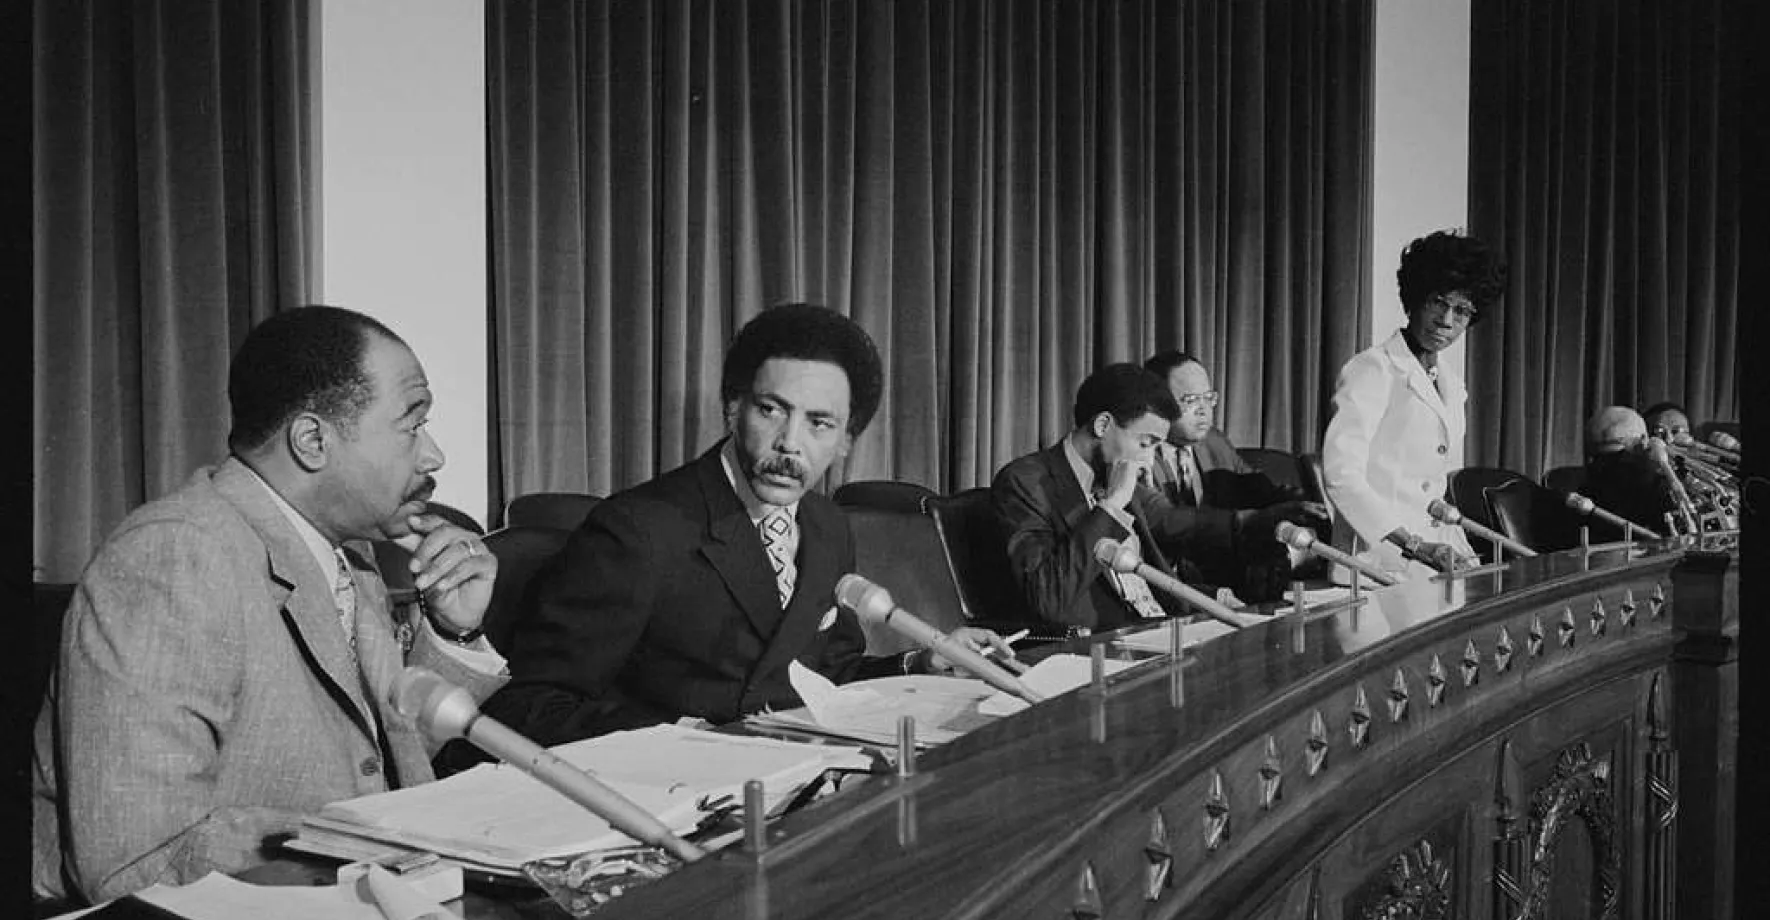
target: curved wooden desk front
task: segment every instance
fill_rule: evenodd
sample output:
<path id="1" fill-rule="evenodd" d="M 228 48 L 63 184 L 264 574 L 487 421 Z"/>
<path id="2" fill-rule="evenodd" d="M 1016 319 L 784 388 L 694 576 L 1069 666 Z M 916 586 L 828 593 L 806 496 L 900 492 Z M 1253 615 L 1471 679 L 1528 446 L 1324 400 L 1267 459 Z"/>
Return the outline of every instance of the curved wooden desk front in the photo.
<path id="1" fill-rule="evenodd" d="M 1135 917 L 1670 917 L 1676 861 L 1677 757 L 1670 728 L 1674 612 L 1692 596 L 1720 623 L 1728 558 L 1654 545 L 1625 561 L 1619 551 L 1518 560 L 1505 571 L 1452 582 L 1407 584 L 1375 593 L 1364 606 L 1280 618 L 1192 649 L 1176 682 L 1172 666 L 1139 668 L 1101 694 L 1084 689 L 979 730 L 924 758 L 911 780 L 881 779 L 781 822 L 762 857 L 731 850 L 617 900 L 606 918 Z"/>

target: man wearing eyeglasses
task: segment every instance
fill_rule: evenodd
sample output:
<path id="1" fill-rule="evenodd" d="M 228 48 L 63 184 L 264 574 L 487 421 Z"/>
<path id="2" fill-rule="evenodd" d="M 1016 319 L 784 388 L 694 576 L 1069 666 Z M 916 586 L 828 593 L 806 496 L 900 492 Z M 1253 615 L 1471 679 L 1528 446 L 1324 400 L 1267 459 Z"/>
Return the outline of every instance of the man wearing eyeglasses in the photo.
<path id="1" fill-rule="evenodd" d="M 1164 382 L 1181 410 L 1151 463 L 1155 496 L 1150 526 L 1170 557 L 1182 560 L 1182 579 L 1209 588 L 1230 587 L 1241 600 L 1256 602 L 1275 599 L 1289 582 L 1294 562 L 1273 535 L 1278 522 L 1287 521 L 1326 532 L 1326 507 L 1305 500 L 1301 489 L 1282 485 L 1248 465 L 1222 431 L 1214 426 L 1214 410 L 1219 400 L 1208 370 L 1191 354 L 1173 349 L 1152 356 L 1143 365 Z"/>
<path id="2" fill-rule="evenodd" d="M 1507 270 L 1502 257 L 1477 239 L 1444 230 L 1412 241 L 1403 251 L 1397 276 L 1406 325 L 1383 343 L 1354 356 L 1341 370 L 1334 398 L 1335 411 L 1323 441 L 1325 490 L 1337 511 L 1335 545 L 1350 552 L 1356 536 L 1361 554 L 1389 572 L 1408 575 L 1410 566 L 1421 571 L 1450 571 L 1473 564 L 1476 559 L 1460 527 L 1437 525 L 1426 510 L 1431 501 L 1445 496 L 1449 473 L 1462 465 L 1466 392 L 1460 377 L 1440 366 L 1439 357 L 1500 298 Z"/>

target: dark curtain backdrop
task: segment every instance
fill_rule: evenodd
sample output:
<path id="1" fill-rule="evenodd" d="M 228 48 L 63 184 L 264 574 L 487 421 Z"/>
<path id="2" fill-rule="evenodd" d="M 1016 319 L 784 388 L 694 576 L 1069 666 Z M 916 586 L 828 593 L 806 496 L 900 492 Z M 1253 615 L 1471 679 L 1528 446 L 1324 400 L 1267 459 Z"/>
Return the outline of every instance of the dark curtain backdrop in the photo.
<path id="1" fill-rule="evenodd" d="M 1738 131 L 1741 103 L 1740 60 L 1757 37 L 1741 32 L 1731 0 L 1668 4 L 1643 0 L 1509 0 L 1473 4 L 1470 230 L 1503 246 L 1513 269 L 1503 305 L 1469 339 L 1471 461 L 1537 474 L 1550 466 L 1580 462 L 1584 419 L 1611 403 L 1642 407 L 1667 398 L 1687 405 L 1693 422 L 1737 419 L 1740 406 L 1736 354 L 1741 182 Z"/>
<path id="2" fill-rule="evenodd" d="M 224 457 L 228 417 L 226 373 L 231 352 L 256 320 L 306 301 L 312 195 L 307 104 L 310 83 L 308 5 L 304 0 L 133 0 L 37 0 L 33 7 L 34 372 L 34 555 L 37 580 L 73 581 L 103 537 L 134 507 L 183 483 L 194 469 Z"/>
<path id="3" fill-rule="evenodd" d="M 722 433 L 716 386 L 723 347 L 737 326 L 768 304 L 800 298 L 853 315 L 879 342 L 889 370 L 883 410 L 833 481 L 896 477 L 947 491 L 987 483 L 998 466 L 1067 430 L 1074 387 L 1095 366 L 1178 345 L 1202 355 L 1225 395 L 1220 420 L 1239 443 L 1311 450 L 1318 444 L 1335 373 L 1363 340 L 1369 225 L 1372 3 L 1138 2 L 559 2 L 488 4 L 488 78 L 495 493 L 622 489 L 699 453 Z"/>

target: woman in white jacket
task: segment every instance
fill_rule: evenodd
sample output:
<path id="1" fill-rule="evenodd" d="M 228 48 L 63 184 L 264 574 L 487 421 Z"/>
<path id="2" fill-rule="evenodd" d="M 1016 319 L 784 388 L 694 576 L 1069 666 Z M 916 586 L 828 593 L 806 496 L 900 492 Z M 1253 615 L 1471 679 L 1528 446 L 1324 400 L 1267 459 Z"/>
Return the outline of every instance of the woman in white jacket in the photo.
<path id="1" fill-rule="evenodd" d="M 1403 251 L 1397 276 L 1407 323 L 1386 341 L 1353 357 L 1340 372 L 1334 399 L 1335 409 L 1322 448 L 1325 488 L 1337 514 L 1335 545 L 1350 552 L 1356 533 L 1360 555 L 1392 573 L 1409 575 L 1410 563 L 1443 572 L 1473 564 L 1476 559 L 1460 527 L 1436 525 L 1426 510 L 1430 501 L 1445 496 L 1449 472 L 1462 465 L 1466 392 L 1462 380 L 1438 363 L 1438 354 L 1453 343 L 1501 296 L 1507 272 L 1502 258 L 1477 239 L 1442 230 L 1411 242 Z"/>

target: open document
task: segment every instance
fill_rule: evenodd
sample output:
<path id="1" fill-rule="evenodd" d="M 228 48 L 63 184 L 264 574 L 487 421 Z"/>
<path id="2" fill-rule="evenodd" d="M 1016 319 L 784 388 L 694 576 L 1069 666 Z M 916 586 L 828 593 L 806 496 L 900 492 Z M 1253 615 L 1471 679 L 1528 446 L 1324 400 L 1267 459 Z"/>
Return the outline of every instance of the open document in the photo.
<path id="1" fill-rule="evenodd" d="M 795 661 L 789 668 L 789 679 L 806 704 L 802 708 L 757 714 L 746 718 L 746 724 L 762 728 L 773 728 L 814 733 L 880 746 L 896 745 L 899 720 L 906 715 L 914 719 L 917 747 L 938 746 L 992 720 L 990 716 L 979 712 L 979 704 L 994 692 L 990 686 L 979 680 L 931 675 L 892 676 L 838 686 Z"/>
<path id="2" fill-rule="evenodd" d="M 385 844 L 437 853 L 470 869 L 516 875 L 525 862 L 635 844 L 631 838 L 514 767 L 487 763 L 438 782 L 332 803 L 304 822 L 296 848 L 354 858 Z M 729 735 L 669 725 L 660 725 L 557 746 L 551 752 L 637 803 L 677 833 L 688 833 L 724 797 L 741 802 L 744 782 L 761 779 L 770 810 L 831 766 L 864 769 L 870 762 L 859 749 Z"/>

